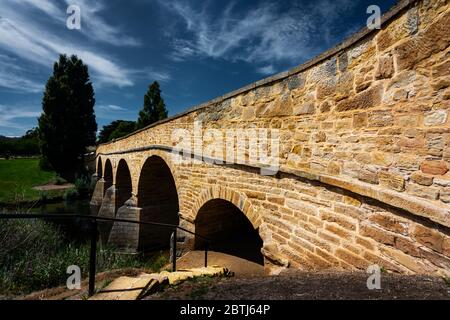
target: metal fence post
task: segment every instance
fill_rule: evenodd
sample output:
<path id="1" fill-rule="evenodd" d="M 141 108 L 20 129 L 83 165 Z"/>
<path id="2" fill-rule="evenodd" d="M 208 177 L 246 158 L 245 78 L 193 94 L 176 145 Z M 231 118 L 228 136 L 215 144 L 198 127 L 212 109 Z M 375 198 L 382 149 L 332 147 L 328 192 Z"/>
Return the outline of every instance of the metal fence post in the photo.
<path id="1" fill-rule="evenodd" d="M 173 241 L 172 245 L 173 249 L 172 262 L 173 263 L 172 270 L 174 272 L 176 271 L 176 267 L 177 253 L 177 228 L 174 228 L 173 237 L 172 241 Z"/>
<path id="2" fill-rule="evenodd" d="M 208 265 L 208 250 L 209 242 L 206 242 L 205 247 L 205 256 L 204 263 L 205 269 Z"/>
<path id="3" fill-rule="evenodd" d="M 93 296 L 95 291 L 95 282 L 96 266 L 97 244 L 97 235 L 98 237 L 97 231 L 98 233 L 97 226 L 97 220 L 93 220 L 91 224 L 91 236 L 90 249 L 89 270 L 89 297 Z"/>

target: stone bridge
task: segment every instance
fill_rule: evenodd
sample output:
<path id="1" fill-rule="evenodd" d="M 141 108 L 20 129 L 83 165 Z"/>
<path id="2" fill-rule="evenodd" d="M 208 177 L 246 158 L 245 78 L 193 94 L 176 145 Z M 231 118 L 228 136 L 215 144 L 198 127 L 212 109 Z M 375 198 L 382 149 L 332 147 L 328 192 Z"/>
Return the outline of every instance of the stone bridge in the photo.
<path id="1" fill-rule="evenodd" d="M 213 250 L 226 252 L 264 264 L 270 273 L 288 267 L 311 270 L 328 269 L 364 269 L 373 263 L 394 272 L 450 275 L 450 101 L 450 55 L 449 48 L 450 6 L 448 1 L 401 1 L 383 17 L 381 30 L 364 29 L 338 46 L 294 69 L 257 82 L 110 143 L 99 145 L 96 152 L 97 182 L 91 205 L 99 215 L 176 224 L 213 239 Z M 217 138 L 234 129 L 244 134 L 256 129 L 276 130 L 278 134 L 270 137 L 267 144 L 277 146 L 279 167 L 275 175 L 262 175 L 258 164 L 246 161 L 236 163 L 215 161 L 226 156 L 216 149 L 213 158 L 204 158 L 203 150 L 195 147 L 197 141 L 209 147 L 214 139 L 203 136 L 211 128 Z M 118 223 L 105 227 L 108 241 L 129 250 L 148 250 L 168 244 L 171 231 L 160 227 L 144 227 Z M 173 133 L 178 131 L 192 134 L 191 147 L 180 156 Z M 199 239 L 184 233 L 180 238 L 186 250 L 200 248 L 205 244 Z M 248 160 L 252 151 L 248 143 L 239 148 Z"/>

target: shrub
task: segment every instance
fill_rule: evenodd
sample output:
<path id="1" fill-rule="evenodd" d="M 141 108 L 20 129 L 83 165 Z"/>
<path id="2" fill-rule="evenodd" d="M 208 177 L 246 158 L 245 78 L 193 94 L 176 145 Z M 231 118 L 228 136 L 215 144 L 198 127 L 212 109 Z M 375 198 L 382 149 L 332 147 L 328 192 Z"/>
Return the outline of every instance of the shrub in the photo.
<path id="1" fill-rule="evenodd" d="M 57 286 L 62 285 L 66 282 L 68 276 L 66 272 L 69 265 L 78 265 L 81 269 L 83 279 L 87 277 L 89 268 L 89 254 L 90 246 L 88 242 L 80 244 L 69 242 L 59 228 L 52 223 L 39 220 L 0 220 L 0 278 L 0 292 L 4 294 L 22 294 Z M 143 255 L 118 254 L 113 247 L 100 248 L 100 244 L 97 253 L 97 272 L 123 268 L 148 268 L 156 272 L 167 263 L 167 257 L 157 255 L 148 261 Z"/>
<path id="2" fill-rule="evenodd" d="M 75 187 L 81 197 L 85 197 L 89 195 L 91 191 L 91 185 L 90 178 L 86 176 L 81 176 L 75 180 Z"/>
<path id="3" fill-rule="evenodd" d="M 72 201 L 77 199 L 81 196 L 76 188 L 72 188 L 67 190 L 66 190 L 63 197 L 64 197 L 64 200 L 68 201 Z"/>

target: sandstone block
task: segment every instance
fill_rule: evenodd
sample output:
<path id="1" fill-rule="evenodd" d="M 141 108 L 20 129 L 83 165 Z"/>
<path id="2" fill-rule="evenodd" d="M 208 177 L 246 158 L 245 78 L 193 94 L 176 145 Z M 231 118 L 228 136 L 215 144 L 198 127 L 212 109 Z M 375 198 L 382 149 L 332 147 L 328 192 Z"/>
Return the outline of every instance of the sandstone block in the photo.
<path id="1" fill-rule="evenodd" d="M 402 175 L 397 173 L 387 172 L 381 171 L 378 176 L 380 185 L 393 189 L 397 191 L 404 191 L 405 189 L 405 181 Z"/>
<path id="2" fill-rule="evenodd" d="M 394 73 L 394 68 L 393 57 L 390 55 L 385 55 L 381 57 L 380 56 L 378 63 L 377 70 L 375 76 L 378 79 L 384 79 L 392 77 Z"/>
<path id="3" fill-rule="evenodd" d="M 424 125 L 427 126 L 436 126 L 445 124 L 445 123 L 447 119 L 447 111 L 445 110 L 436 110 L 438 111 L 433 111 L 427 114 L 424 120 Z"/>
<path id="4" fill-rule="evenodd" d="M 441 160 L 426 160 L 421 163 L 420 168 L 423 173 L 434 175 L 443 175 L 448 172 L 448 168 L 446 162 L 445 162 Z"/>
<path id="5" fill-rule="evenodd" d="M 358 173 L 358 178 L 359 180 L 373 184 L 377 184 L 379 183 L 378 174 L 375 172 L 370 171 L 365 169 L 361 169 Z"/>
<path id="6" fill-rule="evenodd" d="M 343 100 L 338 103 L 335 110 L 339 112 L 360 109 L 366 109 L 371 108 L 377 106 L 381 103 L 383 91 L 383 86 L 380 84 L 359 93 L 353 97 Z"/>
<path id="7" fill-rule="evenodd" d="M 427 187 L 418 185 L 411 183 L 406 186 L 406 190 L 409 194 L 423 198 L 431 200 L 437 200 L 439 196 L 439 188 L 428 186 Z"/>
<path id="8" fill-rule="evenodd" d="M 392 232 L 404 235 L 408 235 L 408 231 L 409 225 L 406 221 L 403 221 L 399 219 L 394 216 L 389 215 L 380 213 L 373 213 L 369 218 L 369 220 L 375 223 L 381 227 Z"/>
<path id="9" fill-rule="evenodd" d="M 431 186 L 433 183 L 433 176 L 431 175 L 425 174 L 420 171 L 416 171 L 418 172 L 413 172 L 411 175 L 411 180 L 416 183 L 422 185 L 427 186 Z"/>
<path id="10" fill-rule="evenodd" d="M 366 225 L 368 224 L 364 224 L 360 226 L 360 235 L 363 236 L 371 238 L 383 244 L 392 245 L 394 245 L 395 239 L 395 238 L 394 234 L 377 227 Z"/>
<path id="11" fill-rule="evenodd" d="M 440 191 L 440 200 L 445 203 L 450 203 L 450 187 L 442 187 Z"/>
<path id="12" fill-rule="evenodd" d="M 438 252 L 443 252 L 444 235 L 436 230 L 417 224 L 415 227 L 413 233 L 414 238 L 420 243 Z"/>

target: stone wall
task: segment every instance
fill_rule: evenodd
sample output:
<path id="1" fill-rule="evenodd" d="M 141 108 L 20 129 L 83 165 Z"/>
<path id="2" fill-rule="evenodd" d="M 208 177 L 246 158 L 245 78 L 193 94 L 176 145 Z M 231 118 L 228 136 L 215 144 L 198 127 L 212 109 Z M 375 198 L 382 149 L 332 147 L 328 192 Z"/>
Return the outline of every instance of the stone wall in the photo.
<path id="1" fill-rule="evenodd" d="M 390 270 L 405 272 L 450 274 L 450 133 L 449 44 L 450 6 L 448 1 L 402 1 L 384 17 L 382 30 L 362 31 L 339 46 L 297 68 L 253 84 L 124 138 L 98 147 L 96 155 L 101 155 L 104 169 L 106 159 L 111 159 L 115 170 L 120 159 L 125 159 L 131 171 L 133 194 L 139 198 L 138 185 L 141 169 L 148 156 L 157 155 L 164 159 L 170 168 L 177 187 L 182 224 L 194 230 L 196 213 L 207 200 L 219 198 L 231 201 L 248 217 L 263 239 L 268 265 L 277 264 L 305 268 L 364 268 L 373 263 L 378 263 Z M 275 176 L 261 176 L 257 170 L 247 166 L 221 166 L 204 163 L 175 164 L 171 154 L 161 147 L 173 147 L 172 134 L 174 129 L 184 128 L 193 130 L 195 120 L 202 121 L 204 129 L 215 128 L 224 133 L 227 129 L 270 128 L 280 130 L 280 172 Z"/>

